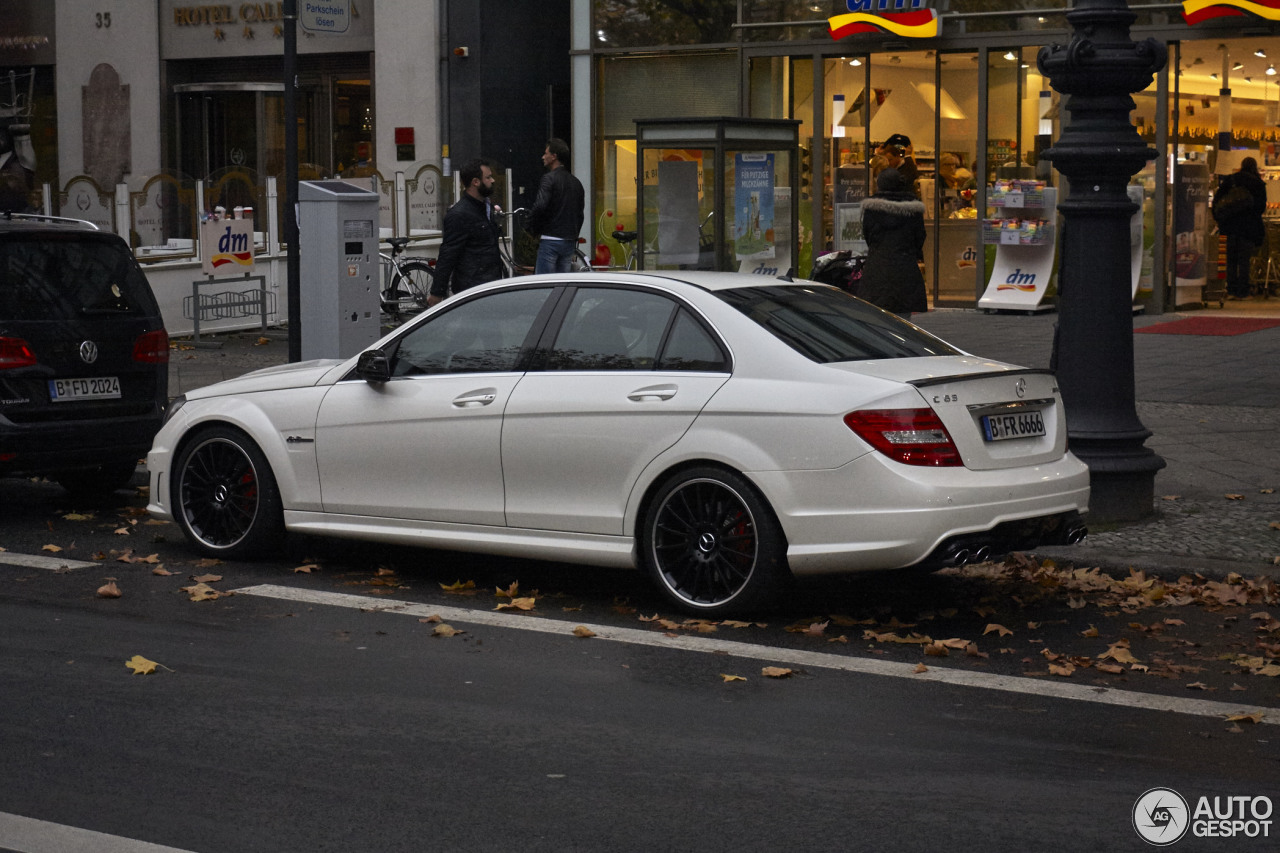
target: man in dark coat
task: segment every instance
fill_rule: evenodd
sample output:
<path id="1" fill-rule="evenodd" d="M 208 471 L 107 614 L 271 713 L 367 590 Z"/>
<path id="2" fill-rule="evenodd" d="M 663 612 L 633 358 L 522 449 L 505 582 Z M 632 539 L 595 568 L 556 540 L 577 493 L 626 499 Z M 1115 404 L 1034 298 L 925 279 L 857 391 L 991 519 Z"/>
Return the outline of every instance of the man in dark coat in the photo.
<path id="1" fill-rule="evenodd" d="M 459 175 L 464 189 L 462 197 L 447 211 L 443 226 L 442 242 L 431 290 L 426 303 L 431 306 L 454 294 L 473 286 L 503 277 L 503 267 L 498 245 L 500 229 L 489 198 L 492 194 L 495 180 L 488 162 L 478 159 L 465 164 Z"/>
<path id="2" fill-rule="evenodd" d="M 1215 194 L 1215 205 L 1228 194 L 1233 186 L 1245 187 L 1252 197 L 1252 204 L 1240 211 L 1222 219 L 1218 223 L 1220 232 L 1227 238 L 1227 281 L 1228 299 L 1246 299 L 1251 294 L 1250 269 L 1252 257 L 1266 240 L 1263 216 L 1266 206 L 1266 186 L 1260 175 L 1255 157 L 1245 157 L 1236 172 L 1224 178 Z"/>
<path id="3" fill-rule="evenodd" d="M 567 168 L 570 151 L 567 144 L 562 139 L 554 138 L 547 141 L 542 158 L 544 167 L 548 170 L 541 180 L 534 205 L 525 224 L 529 231 L 541 235 L 534 273 L 569 272 L 584 219 L 585 197 L 583 185 Z"/>
<path id="4" fill-rule="evenodd" d="M 858 296 L 884 309 L 906 318 L 913 312 L 928 311 L 926 290 L 921 269 L 926 232 L 924 220 L 925 205 L 914 196 L 908 183 L 898 170 L 887 167 L 876 178 L 877 193 L 862 202 L 862 221 L 864 238 L 868 246 L 868 252 Z"/>

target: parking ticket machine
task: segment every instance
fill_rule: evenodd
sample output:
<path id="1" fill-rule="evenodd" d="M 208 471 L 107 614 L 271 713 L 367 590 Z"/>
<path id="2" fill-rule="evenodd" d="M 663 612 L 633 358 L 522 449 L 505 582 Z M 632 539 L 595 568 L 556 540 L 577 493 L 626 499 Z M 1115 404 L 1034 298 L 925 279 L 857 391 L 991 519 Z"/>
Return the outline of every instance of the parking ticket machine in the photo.
<path id="1" fill-rule="evenodd" d="M 379 194 L 342 180 L 299 182 L 299 214 L 301 357 L 305 360 L 320 358 L 346 358 L 360 353 L 380 337 L 379 238 Z"/>

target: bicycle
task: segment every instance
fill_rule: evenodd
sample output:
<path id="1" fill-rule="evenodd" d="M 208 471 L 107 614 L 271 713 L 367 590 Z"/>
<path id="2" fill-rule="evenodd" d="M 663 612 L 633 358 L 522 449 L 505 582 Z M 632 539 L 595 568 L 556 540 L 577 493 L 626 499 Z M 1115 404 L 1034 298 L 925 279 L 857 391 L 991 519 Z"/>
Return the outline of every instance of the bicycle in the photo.
<path id="1" fill-rule="evenodd" d="M 527 265 L 518 264 L 512 255 L 513 235 L 499 241 L 500 252 L 508 277 L 532 274 L 535 268 Z M 585 254 L 580 247 L 586 240 L 580 237 L 574 249 L 574 256 L 571 261 L 571 272 L 593 272 L 594 266 L 589 258 Z M 514 223 L 514 217 L 526 215 L 528 211 L 523 208 L 517 208 L 509 212 L 503 212 L 499 214 Z M 507 231 L 509 236 L 513 230 L 508 224 Z"/>
<path id="2" fill-rule="evenodd" d="M 390 254 L 379 252 L 382 281 L 381 294 L 382 311 L 394 321 L 400 321 L 425 309 L 434 279 L 434 272 L 431 262 L 416 258 L 401 259 L 410 238 L 406 237 L 395 237 L 385 240 L 391 247 Z"/>

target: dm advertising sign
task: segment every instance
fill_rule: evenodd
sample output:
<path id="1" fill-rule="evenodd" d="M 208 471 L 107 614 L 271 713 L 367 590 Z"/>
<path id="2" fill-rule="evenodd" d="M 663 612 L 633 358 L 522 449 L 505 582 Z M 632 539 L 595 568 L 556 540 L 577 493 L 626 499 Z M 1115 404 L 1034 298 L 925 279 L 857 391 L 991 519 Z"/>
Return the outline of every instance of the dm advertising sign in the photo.
<path id="1" fill-rule="evenodd" d="M 831 36 L 836 41 L 854 34 L 884 32 L 907 38 L 933 38 L 940 34 L 939 20 L 936 10 L 924 7 L 925 0 L 847 0 L 848 13 L 829 18 L 828 23 Z"/>
<path id="2" fill-rule="evenodd" d="M 774 238 L 774 155 L 770 153 L 739 153 L 735 155 L 734 230 L 734 250 L 738 261 L 773 258 L 775 253 Z"/>
<path id="3" fill-rule="evenodd" d="M 250 273 L 254 266 L 254 224 L 252 219 L 221 219 L 208 221 L 201 224 L 200 236 L 203 261 L 203 273 L 210 275 L 221 273 Z"/>
<path id="4" fill-rule="evenodd" d="M 1222 17 L 1250 14 L 1266 20 L 1280 21 L 1280 0 L 1186 0 L 1182 4 L 1184 21 L 1193 26 L 1207 20 Z"/>

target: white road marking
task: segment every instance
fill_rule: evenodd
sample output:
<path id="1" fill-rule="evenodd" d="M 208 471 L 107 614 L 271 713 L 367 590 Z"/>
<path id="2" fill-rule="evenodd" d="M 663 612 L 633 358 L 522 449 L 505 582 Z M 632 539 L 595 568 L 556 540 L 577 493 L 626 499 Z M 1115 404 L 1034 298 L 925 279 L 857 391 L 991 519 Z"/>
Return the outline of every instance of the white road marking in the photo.
<path id="1" fill-rule="evenodd" d="M 192 853 L 188 851 L 24 817 L 17 815 L 0 812 L 0 849 L 22 853 Z"/>
<path id="2" fill-rule="evenodd" d="M 717 653 L 797 667 L 810 667 L 1034 695 L 1043 697 L 1221 718 L 1228 716 L 1265 712 L 1263 723 L 1280 725 L 1280 711 L 1230 703 L 1156 695 L 1073 683 L 959 670 L 933 666 L 918 674 L 913 664 L 773 647 L 692 635 L 669 636 L 658 631 L 587 624 L 595 639 L 702 653 Z M 425 618 L 436 614 L 445 622 L 482 625 L 570 636 L 579 623 L 514 613 L 428 605 L 266 584 L 236 589 L 237 594 Z"/>
<path id="3" fill-rule="evenodd" d="M 81 569 L 88 568 L 101 564 L 90 562 L 71 560 L 66 558 L 27 554 L 22 554 L 4 551 L 0 551 L 0 564 L 5 564 L 52 571 L 63 569 Z"/>

